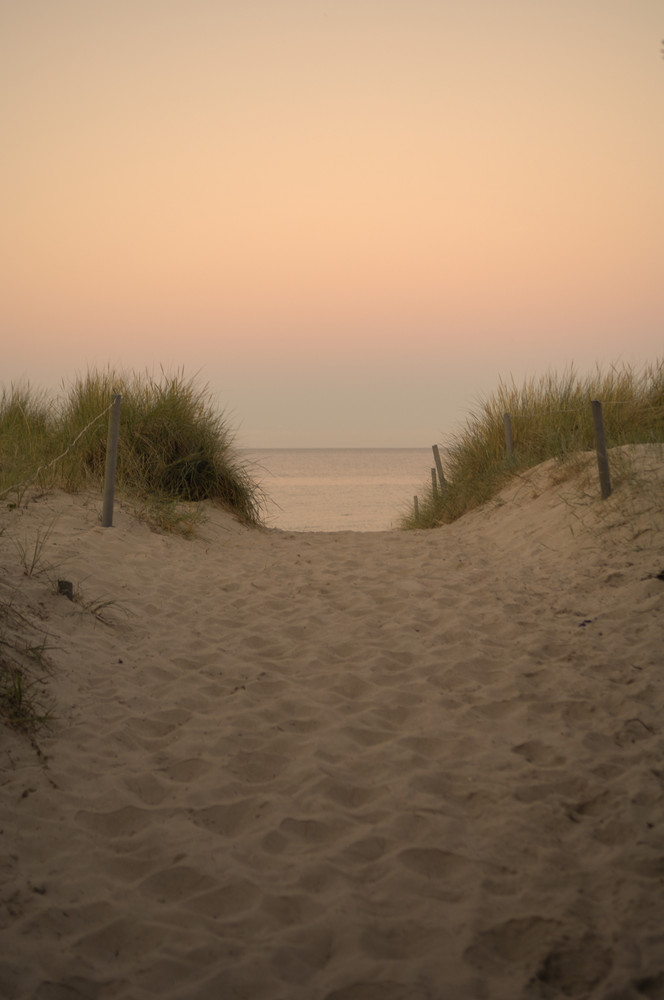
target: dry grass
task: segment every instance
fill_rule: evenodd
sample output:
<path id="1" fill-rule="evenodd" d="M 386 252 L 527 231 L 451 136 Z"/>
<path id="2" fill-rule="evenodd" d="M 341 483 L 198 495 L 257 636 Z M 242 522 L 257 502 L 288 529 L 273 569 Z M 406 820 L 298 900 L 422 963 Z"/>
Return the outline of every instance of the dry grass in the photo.
<path id="1" fill-rule="evenodd" d="M 594 447 L 591 399 L 602 401 L 608 447 L 614 449 L 624 444 L 664 442 L 664 363 L 663 359 L 639 372 L 625 366 L 581 379 L 571 370 L 561 376 L 551 374 L 523 385 L 501 383 L 491 397 L 481 400 L 463 429 L 453 436 L 446 449 L 445 468 L 447 490 L 434 492 L 430 482 L 425 486 L 419 504 L 419 518 L 412 513 L 404 518 L 403 527 L 431 527 L 452 521 L 497 495 L 512 476 L 551 458 L 558 462 L 561 476 L 572 474 L 576 456 Z M 507 455 L 503 416 L 510 413 L 514 444 L 514 454 Z"/>
<path id="2" fill-rule="evenodd" d="M 70 384 L 54 401 L 25 385 L 4 390 L 0 403 L 0 497 L 20 505 L 30 485 L 47 490 L 56 486 L 71 491 L 100 487 L 104 479 L 108 419 L 106 414 L 115 392 L 123 395 L 116 481 L 118 489 L 135 501 L 138 513 L 162 529 L 191 533 L 200 514 L 191 505 L 206 498 L 224 506 L 248 524 L 259 524 L 264 498 L 233 449 L 233 436 L 224 415 L 215 410 L 209 390 L 178 374 L 157 380 L 149 377 L 108 372 L 91 372 Z"/>

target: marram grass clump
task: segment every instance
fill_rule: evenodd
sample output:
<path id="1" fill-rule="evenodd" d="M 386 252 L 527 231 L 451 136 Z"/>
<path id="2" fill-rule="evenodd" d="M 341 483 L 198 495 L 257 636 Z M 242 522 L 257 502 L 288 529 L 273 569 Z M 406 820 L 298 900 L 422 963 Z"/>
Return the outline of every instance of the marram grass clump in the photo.
<path id="1" fill-rule="evenodd" d="M 86 373 L 52 401 L 27 386 L 4 390 L 0 402 L 0 495 L 6 500 L 20 502 L 27 483 L 43 489 L 59 487 L 72 491 L 101 487 L 105 473 L 108 409 L 116 392 L 122 395 L 120 432 L 116 479 L 116 490 L 136 501 L 148 518 L 178 529 L 191 522 L 191 512 L 184 511 L 183 505 L 207 499 L 223 505 L 248 524 L 259 524 L 264 497 L 233 449 L 233 437 L 223 414 L 214 409 L 210 391 L 179 374 L 156 380 L 146 375 L 123 375 L 110 371 Z"/>
<path id="2" fill-rule="evenodd" d="M 591 401 L 597 398 L 602 404 L 608 448 L 627 444 L 664 442 L 664 359 L 638 372 L 627 366 L 581 378 L 572 370 L 561 375 L 550 374 L 522 385 L 500 383 L 494 395 L 480 400 L 466 424 L 446 445 L 444 464 L 447 489 L 435 492 L 431 484 L 426 485 L 419 503 L 419 515 L 407 514 L 402 523 L 405 528 L 424 528 L 449 523 L 494 497 L 514 475 L 552 458 L 563 464 L 582 452 L 595 448 Z M 510 414 L 515 452 L 507 454 L 504 424 L 505 413 Z"/>

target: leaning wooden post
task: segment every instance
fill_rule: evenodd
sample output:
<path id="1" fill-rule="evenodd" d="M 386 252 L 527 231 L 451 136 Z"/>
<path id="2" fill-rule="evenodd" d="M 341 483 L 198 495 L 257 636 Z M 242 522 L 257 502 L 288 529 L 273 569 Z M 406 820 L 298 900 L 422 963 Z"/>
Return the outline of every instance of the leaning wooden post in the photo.
<path id="1" fill-rule="evenodd" d="M 432 493 L 434 501 L 438 498 L 438 487 L 436 475 L 436 469 L 432 467 L 431 471 L 432 487 Z"/>
<path id="2" fill-rule="evenodd" d="M 595 443 L 602 499 L 606 499 L 611 494 L 612 490 L 610 478 L 610 472 L 601 402 L 597 400 L 592 400 L 591 402 L 594 426 Z"/>
<path id="3" fill-rule="evenodd" d="M 436 467 L 440 484 L 441 491 L 445 492 L 447 485 L 443 470 L 442 462 L 440 456 L 438 445 L 433 445 L 432 448 Z"/>
<path id="4" fill-rule="evenodd" d="M 509 413 L 505 413 L 503 418 L 507 453 L 509 457 L 512 457 L 514 452 L 513 437 L 512 431 L 511 418 Z"/>
<path id="5" fill-rule="evenodd" d="M 104 491 L 102 515 L 102 527 L 112 527 L 116 467 L 117 459 L 121 402 L 122 397 L 118 394 L 114 394 L 109 416 Z"/>

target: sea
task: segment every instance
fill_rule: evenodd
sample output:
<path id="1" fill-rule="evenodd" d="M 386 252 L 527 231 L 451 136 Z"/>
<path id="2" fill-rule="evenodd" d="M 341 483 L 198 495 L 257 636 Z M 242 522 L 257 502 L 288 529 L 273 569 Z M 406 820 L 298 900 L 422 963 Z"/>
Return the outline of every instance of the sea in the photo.
<path id="1" fill-rule="evenodd" d="M 302 449 L 242 449 L 242 455 L 252 479 L 258 483 L 266 496 L 265 522 L 268 527 L 291 531 L 335 532 L 340 531 L 381 531 L 399 527 L 402 516 L 413 509 L 413 496 L 422 494 L 431 481 L 432 453 L 430 448 L 400 449 L 340 448 Z"/>

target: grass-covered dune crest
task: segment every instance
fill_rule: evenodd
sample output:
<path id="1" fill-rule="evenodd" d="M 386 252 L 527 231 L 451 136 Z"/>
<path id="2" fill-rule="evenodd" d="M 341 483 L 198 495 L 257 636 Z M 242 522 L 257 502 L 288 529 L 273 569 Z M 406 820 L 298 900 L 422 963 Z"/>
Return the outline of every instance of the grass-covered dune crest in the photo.
<path id="1" fill-rule="evenodd" d="M 122 396 L 116 481 L 118 490 L 143 506 L 151 520 L 180 529 L 196 515 L 182 513 L 182 503 L 209 500 L 223 505 L 248 524 L 260 524 L 263 495 L 233 448 L 233 433 L 223 412 L 216 410 L 210 389 L 179 372 L 156 379 L 147 374 L 123 374 L 110 369 L 79 376 L 54 398 L 28 384 L 3 389 L 0 404 L 0 496 L 18 502 L 29 484 L 44 489 L 58 487 L 73 492 L 100 486 L 104 479 L 108 422 L 107 413 L 115 393 Z"/>
<path id="2" fill-rule="evenodd" d="M 491 396 L 481 398 L 465 425 L 447 441 L 444 463 L 446 487 L 443 491 L 427 484 L 419 501 L 419 512 L 407 514 L 401 523 L 407 528 L 433 527 L 451 522 L 496 496 L 512 477 L 553 458 L 563 466 L 595 446 L 591 401 L 597 399 L 602 403 L 607 445 L 611 449 L 628 444 L 664 442 L 664 358 L 638 371 L 627 365 L 617 366 L 581 378 L 572 368 L 562 374 L 551 373 L 519 385 L 502 382 Z M 513 454 L 507 452 L 504 415 L 510 414 L 513 439 Z"/>

